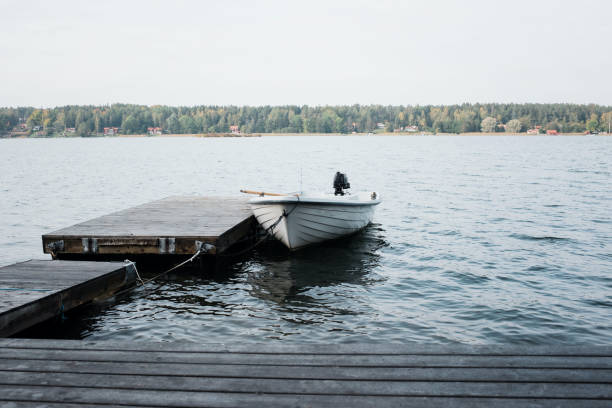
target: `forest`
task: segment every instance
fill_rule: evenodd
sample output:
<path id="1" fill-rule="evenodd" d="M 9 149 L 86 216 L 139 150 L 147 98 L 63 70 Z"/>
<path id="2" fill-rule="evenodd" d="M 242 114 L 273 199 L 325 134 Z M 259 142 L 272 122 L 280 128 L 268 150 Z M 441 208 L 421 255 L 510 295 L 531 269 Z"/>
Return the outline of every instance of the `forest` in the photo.
<path id="1" fill-rule="evenodd" d="M 544 133 L 548 130 L 555 130 L 561 133 L 608 132 L 612 118 L 612 107 L 590 104 L 512 104 L 491 103 L 483 104 L 393 106 L 375 105 L 327 106 L 206 106 L 178 107 L 155 105 L 114 104 L 99 106 L 67 106 L 51 108 L 19 107 L 0 108 L 0 134 L 32 136 L 59 136 L 63 135 L 96 136 L 104 133 L 104 128 L 116 128 L 119 134 L 147 134 L 149 128 L 160 128 L 159 132 L 166 134 L 198 134 L 236 132 L 247 133 L 343 133 L 385 131 L 396 132 L 405 130 L 436 133 L 497 132 L 523 132 L 537 127 L 537 132 Z"/>

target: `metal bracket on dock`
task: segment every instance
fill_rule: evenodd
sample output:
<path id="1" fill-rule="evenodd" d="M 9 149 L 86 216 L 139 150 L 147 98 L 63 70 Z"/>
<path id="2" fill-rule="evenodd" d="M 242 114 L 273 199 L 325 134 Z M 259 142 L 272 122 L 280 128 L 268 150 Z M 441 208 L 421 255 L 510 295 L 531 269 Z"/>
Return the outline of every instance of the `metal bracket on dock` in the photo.
<path id="1" fill-rule="evenodd" d="M 83 238 L 81 239 L 82 243 L 82 252 L 85 253 L 89 253 L 89 252 L 93 253 L 97 253 L 98 251 L 98 246 L 97 239 L 95 238 Z"/>
<path id="2" fill-rule="evenodd" d="M 175 253 L 175 238 L 167 237 L 162 237 L 160 238 L 159 239 L 159 252 L 162 254 L 166 253 L 173 254 Z"/>
<path id="3" fill-rule="evenodd" d="M 210 253 L 214 253 L 216 252 L 216 248 L 214 245 L 196 240 L 195 243 L 196 251 L 201 251 L 202 254 Z"/>

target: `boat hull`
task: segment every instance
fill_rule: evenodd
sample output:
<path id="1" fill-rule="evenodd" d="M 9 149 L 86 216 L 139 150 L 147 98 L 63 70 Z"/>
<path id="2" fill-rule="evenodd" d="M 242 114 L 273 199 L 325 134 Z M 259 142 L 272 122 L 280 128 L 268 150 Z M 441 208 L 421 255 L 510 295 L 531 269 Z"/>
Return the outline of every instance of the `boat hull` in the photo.
<path id="1" fill-rule="evenodd" d="M 348 204 L 344 203 L 317 202 L 299 201 L 264 200 L 254 199 L 250 204 L 254 215 L 262 227 L 291 250 L 297 249 L 329 240 L 340 238 L 354 233 L 362 229 L 371 222 L 375 207 L 380 202 L 376 200 L 361 203 L 357 202 Z"/>

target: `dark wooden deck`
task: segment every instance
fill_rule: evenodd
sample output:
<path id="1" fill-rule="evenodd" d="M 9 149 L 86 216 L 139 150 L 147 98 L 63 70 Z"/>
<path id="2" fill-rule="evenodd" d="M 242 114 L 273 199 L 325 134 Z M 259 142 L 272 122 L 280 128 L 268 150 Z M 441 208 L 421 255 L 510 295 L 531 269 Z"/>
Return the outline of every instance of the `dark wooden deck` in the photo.
<path id="1" fill-rule="evenodd" d="M 212 406 L 217 407 L 386 407 L 410 406 L 451 407 L 612 407 L 612 347 L 519 346 L 438 346 L 361 344 L 339 345 L 216 345 L 173 343 L 129 343 L 45 340 L 0 339 L 0 406 L 157 406 L 180 407 Z"/>
<path id="2" fill-rule="evenodd" d="M 208 254 L 220 253 L 248 235 L 256 224 L 249 207 L 247 197 L 230 198 L 216 197 L 168 197 L 86 221 L 42 236 L 44 253 L 50 253 L 55 258 L 102 257 L 111 255 L 120 256 L 155 255 L 193 255 L 203 243 Z"/>
<path id="3" fill-rule="evenodd" d="M 10 336 L 34 325 L 87 302 L 116 290 L 134 281 L 136 277 L 133 267 L 119 262 L 91 262 L 69 261 L 32 260 L 0 268 L 0 337 Z"/>

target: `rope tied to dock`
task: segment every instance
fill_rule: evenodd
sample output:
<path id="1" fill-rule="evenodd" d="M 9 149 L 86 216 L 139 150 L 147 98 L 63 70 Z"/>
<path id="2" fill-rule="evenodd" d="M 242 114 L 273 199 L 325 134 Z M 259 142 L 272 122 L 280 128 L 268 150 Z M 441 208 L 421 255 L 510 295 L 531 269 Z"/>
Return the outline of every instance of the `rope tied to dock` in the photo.
<path id="1" fill-rule="evenodd" d="M 208 245 L 200 245 L 195 253 L 191 257 L 180 263 L 146 280 L 141 277 L 136 267 L 136 263 L 128 259 L 124 260 L 126 268 L 133 268 L 136 277 L 137 285 L 115 293 L 115 297 L 126 293 L 132 290 L 136 287 L 141 287 L 193 261 L 201 255 L 208 252 Z M 264 230 L 265 235 L 250 247 L 236 253 L 226 254 L 217 254 L 217 256 L 224 257 L 232 257 L 241 255 L 254 249 L 267 239 L 269 234 L 273 234 L 274 229 L 279 225 L 283 218 L 288 218 L 297 207 L 300 200 L 299 195 L 296 195 L 297 201 L 290 211 L 283 210 L 283 212 L 276 221 Z M 156 288 L 141 295 L 142 296 L 147 295 L 163 286 L 163 284 Z"/>
<path id="2" fill-rule="evenodd" d="M 126 268 L 133 268 L 134 274 L 135 272 L 137 282 L 138 282 L 142 285 L 140 286 L 144 285 L 144 281 L 143 280 L 139 274 L 138 269 L 137 271 L 136 263 L 127 259 L 124 261 L 126 264 Z M 127 275 L 126 278 L 127 280 Z"/>
<path id="3" fill-rule="evenodd" d="M 126 293 L 131 291 L 136 287 L 141 287 L 183 266 L 188 263 L 193 261 L 202 254 L 203 250 L 200 248 L 188 259 L 153 277 L 146 280 L 143 280 L 137 271 L 135 262 L 131 261 L 127 259 L 123 262 L 127 263 L 126 267 L 130 267 L 133 266 L 137 277 L 137 281 L 139 285 L 125 289 L 114 294 L 114 296 L 118 296 Z M 140 296 L 146 295 L 160 288 L 163 284 L 152 290 Z"/>

